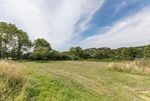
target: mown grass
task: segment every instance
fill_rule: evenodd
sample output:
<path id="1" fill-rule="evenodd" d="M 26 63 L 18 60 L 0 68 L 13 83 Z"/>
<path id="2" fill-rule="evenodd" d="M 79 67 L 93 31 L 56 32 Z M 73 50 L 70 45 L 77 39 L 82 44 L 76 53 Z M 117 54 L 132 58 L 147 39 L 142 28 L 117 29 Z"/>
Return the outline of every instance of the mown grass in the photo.
<path id="1" fill-rule="evenodd" d="M 26 62 L 20 63 L 27 67 L 29 74 L 33 78 L 35 79 L 36 83 L 36 87 L 34 87 L 38 89 L 38 95 L 34 98 L 36 98 L 36 101 L 86 101 L 149 101 L 150 99 L 149 95 L 150 91 L 150 79 L 148 74 L 141 73 L 143 67 L 138 67 L 138 70 L 137 70 L 133 68 L 132 72 L 127 70 L 127 73 L 126 71 L 122 69 L 122 71 L 112 70 L 108 70 L 108 68 L 114 68 L 109 65 L 113 63 L 104 62 L 100 62 L 72 61 L 65 61 L 60 62 L 56 61 L 56 62 L 41 63 L 33 62 Z M 123 68 L 120 66 L 124 64 L 123 63 L 116 63 L 119 64 L 117 68 Z M 129 65 L 131 64 L 129 63 L 125 63 Z M 133 66 L 137 66 L 134 64 L 133 62 Z M 140 73 L 136 72 L 140 70 Z"/>
<path id="2" fill-rule="evenodd" d="M 120 62 L 116 63 L 102 62 L 97 62 L 77 61 L 56 61 L 52 62 L 48 62 L 44 63 L 36 62 L 21 62 L 17 63 L 18 65 L 25 66 L 24 73 L 22 74 L 26 77 L 25 81 L 26 81 L 18 92 L 11 97 L 15 101 L 150 101 L 150 77 L 148 69 L 148 65 L 143 66 L 145 68 L 143 71 L 143 67 L 141 67 L 139 63 L 131 62 Z"/>

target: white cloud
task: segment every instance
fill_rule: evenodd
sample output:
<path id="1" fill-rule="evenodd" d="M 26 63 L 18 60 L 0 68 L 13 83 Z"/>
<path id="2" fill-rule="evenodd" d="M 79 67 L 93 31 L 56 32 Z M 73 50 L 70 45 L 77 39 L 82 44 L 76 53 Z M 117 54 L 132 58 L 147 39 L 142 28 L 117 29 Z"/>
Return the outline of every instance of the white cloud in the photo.
<path id="1" fill-rule="evenodd" d="M 92 17 L 96 11 L 100 6 L 103 2 L 105 0 L 43 0 L 1 0 L 0 8 L 0 12 L 4 12 L 0 14 L 0 20 L 3 20 L 14 23 L 18 26 L 22 28 L 29 33 L 33 40 L 34 39 L 40 37 L 42 37 L 46 39 L 52 44 L 54 48 L 60 48 L 64 47 L 66 43 L 70 41 L 75 36 L 74 30 L 76 26 L 76 24 L 82 17 L 87 18 L 81 24 L 81 29 L 86 28 L 86 24 Z"/>
<path id="2" fill-rule="evenodd" d="M 34 39 L 41 37 L 46 39 L 52 44 L 53 48 L 60 49 L 68 48 L 68 47 L 76 45 L 80 45 L 85 48 L 92 47 L 110 47 L 115 48 L 123 46 L 133 46 L 146 44 L 150 43 L 150 8 L 146 8 L 141 11 L 137 14 L 126 18 L 118 22 L 112 26 L 111 26 L 107 32 L 101 33 L 94 36 L 88 38 L 80 42 L 77 38 L 80 38 L 80 33 L 75 33 L 74 31 L 76 27 L 78 27 L 80 32 L 84 31 L 85 29 L 89 27 L 88 23 L 93 17 L 93 16 L 96 12 L 101 6 L 105 0 L 43 0 L 0 0 L 1 1 L 0 6 L 0 20 L 9 22 L 14 23 L 19 27 L 23 29 L 29 33 L 31 38 Z M 76 24 L 81 18 L 82 20 L 78 26 Z"/>
<path id="3" fill-rule="evenodd" d="M 111 27 L 108 31 L 104 33 L 98 34 L 94 36 L 89 37 L 81 42 L 80 44 L 85 48 L 92 47 L 108 47 L 115 48 L 129 46 L 137 46 L 139 45 L 150 44 L 150 8 L 144 8 L 144 9 L 135 15 L 130 16 L 118 22 Z"/>

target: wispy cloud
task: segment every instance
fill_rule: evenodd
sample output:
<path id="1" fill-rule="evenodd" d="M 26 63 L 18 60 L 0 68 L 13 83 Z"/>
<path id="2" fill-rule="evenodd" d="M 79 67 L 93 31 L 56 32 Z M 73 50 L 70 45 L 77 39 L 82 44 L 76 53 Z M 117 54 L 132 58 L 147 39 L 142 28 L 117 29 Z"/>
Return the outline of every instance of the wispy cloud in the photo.
<path id="1" fill-rule="evenodd" d="M 51 43 L 53 48 L 62 50 L 70 47 L 79 45 L 85 48 L 92 47 L 108 47 L 115 48 L 125 46 L 133 46 L 146 44 L 150 42 L 150 8 L 147 6 L 150 1 L 148 0 L 127 0 L 119 1 L 121 0 L 116 0 L 116 2 L 112 0 L 108 1 L 109 0 L 1 0 L 0 7 L 0 21 L 5 21 L 13 23 L 17 25 L 18 27 L 23 29 L 28 32 L 33 41 L 35 38 L 44 38 Z M 140 9 L 145 8 L 142 10 Z"/>
<path id="2" fill-rule="evenodd" d="M 18 24 L 16 25 L 22 28 L 29 33 L 33 40 L 34 39 L 40 37 L 46 38 L 52 45 L 55 48 L 61 48 L 65 46 L 65 44 L 69 42 L 78 33 L 74 33 L 75 27 L 76 29 L 76 24 L 81 18 L 85 18 L 79 26 L 82 26 L 79 28 L 83 29 L 86 27 L 86 23 L 91 19 L 93 15 L 103 2 L 103 0 L 43 0 L 1 0 L 2 3 L 0 5 L 0 11 L 3 12 L 4 17 L 3 19 L 0 15 L 0 19 L 14 23 Z"/>
<path id="3" fill-rule="evenodd" d="M 94 36 L 89 37 L 81 42 L 80 44 L 85 48 L 90 47 L 108 47 L 115 48 L 127 46 L 136 46 L 140 45 L 149 44 L 150 42 L 150 9 L 148 6 L 138 13 L 134 15 L 129 16 L 114 24 L 108 31 L 104 33 L 98 34 Z"/>

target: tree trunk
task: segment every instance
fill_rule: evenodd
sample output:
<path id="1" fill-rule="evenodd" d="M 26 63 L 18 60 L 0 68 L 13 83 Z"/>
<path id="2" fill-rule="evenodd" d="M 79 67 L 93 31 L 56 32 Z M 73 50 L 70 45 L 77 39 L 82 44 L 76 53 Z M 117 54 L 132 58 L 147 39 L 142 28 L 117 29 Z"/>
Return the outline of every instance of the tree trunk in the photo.
<path id="1" fill-rule="evenodd" d="M 20 41 L 18 45 L 17 55 L 17 59 L 18 61 L 21 57 L 21 50 L 22 44 L 21 46 Z"/>

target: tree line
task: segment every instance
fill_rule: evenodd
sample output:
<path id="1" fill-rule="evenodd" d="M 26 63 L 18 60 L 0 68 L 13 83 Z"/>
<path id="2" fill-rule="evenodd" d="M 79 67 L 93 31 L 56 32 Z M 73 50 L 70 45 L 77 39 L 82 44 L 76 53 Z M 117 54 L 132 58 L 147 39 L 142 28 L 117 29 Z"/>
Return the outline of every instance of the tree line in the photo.
<path id="1" fill-rule="evenodd" d="M 60 52 L 55 50 L 51 48 L 51 46 L 49 42 L 42 38 L 40 38 L 36 39 L 33 43 L 29 38 L 28 33 L 18 28 L 13 24 L 4 22 L 0 22 L 0 58 L 3 59 L 7 58 L 8 59 L 18 60 L 22 59 L 29 60 L 82 60 L 86 59 L 105 60 L 133 60 L 137 58 L 150 58 L 150 45 L 143 46 L 137 47 L 124 47 L 116 49 L 106 48 L 108 47 L 98 48 L 93 48 L 83 49 L 80 47 L 71 47 L 68 51 Z"/>

